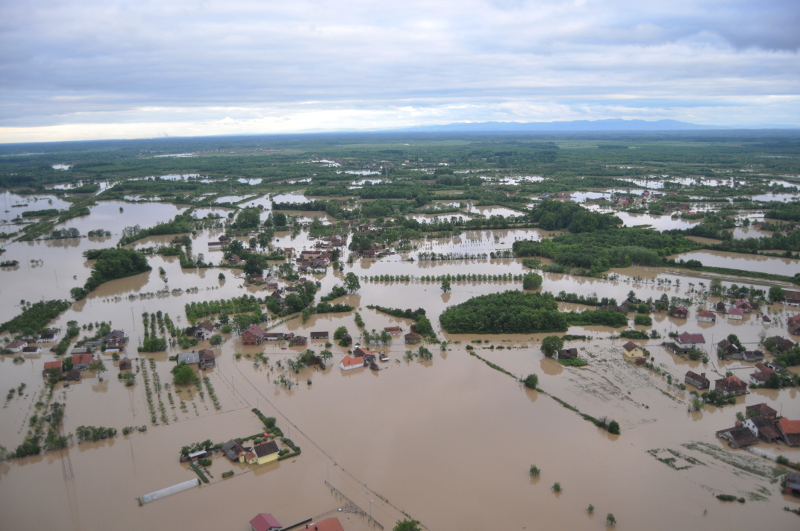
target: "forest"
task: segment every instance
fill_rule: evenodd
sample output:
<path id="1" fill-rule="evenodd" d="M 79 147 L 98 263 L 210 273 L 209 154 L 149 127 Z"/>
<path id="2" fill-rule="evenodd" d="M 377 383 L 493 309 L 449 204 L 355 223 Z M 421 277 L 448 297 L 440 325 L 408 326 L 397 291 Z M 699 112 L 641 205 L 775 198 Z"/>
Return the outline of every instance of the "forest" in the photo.
<path id="1" fill-rule="evenodd" d="M 92 273 L 82 288 L 72 288 L 71 294 L 75 300 L 79 300 L 105 282 L 138 274 L 151 270 L 145 256 L 138 252 L 127 249 L 110 249 L 101 249 L 84 251 L 85 258 L 96 261 L 92 268 Z"/>

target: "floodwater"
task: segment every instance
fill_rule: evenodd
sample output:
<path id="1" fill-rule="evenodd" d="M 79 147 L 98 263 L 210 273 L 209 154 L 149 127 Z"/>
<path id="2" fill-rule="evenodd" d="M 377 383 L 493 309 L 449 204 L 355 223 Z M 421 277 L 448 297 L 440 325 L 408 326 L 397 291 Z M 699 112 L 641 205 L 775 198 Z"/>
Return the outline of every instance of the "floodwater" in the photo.
<path id="1" fill-rule="evenodd" d="M 443 294 L 438 282 L 420 282 L 419 275 L 524 273 L 525 269 L 514 259 L 417 261 L 420 252 L 479 254 L 507 250 L 516 239 L 548 236 L 546 230 L 471 231 L 456 238 L 428 239 L 417 243 L 418 250 L 377 260 L 361 260 L 318 277 L 324 295 L 351 270 L 361 277 L 361 290 L 340 300 L 357 307 L 369 330 L 395 325 L 407 330 L 411 323 L 366 308 L 372 304 L 403 308 L 425 308 L 440 338 L 451 342 L 445 351 L 431 344 L 432 361 L 405 361 L 402 338 L 373 349 L 386 351 L 391 359 L 377 373 L 364 368 L 344 372 L 337 366 L 347 349 L 332 345 L 333 361 L 324 371 L 314 368 L 294 373 L 278 367 L 302 350 L 279 342 L 245 348 L 238 337 L 227 337 L 218 350 L 218 367 L 205 371 L 220 403 L 217 411 L 204 384 L 204 396 L 189 388 L 153 391 L 157 413 L 162 402 L 167 420 L 152 425 L 141 372 L 131 389 L 119 382 L 111 356 L 102 355 L 108 371 L 67 387 L 57 386 L 53 399 L 66 404 L 65 432 L 74 432 L 78 426 L 149 426 L 147 431 L 96 443 L 72 444 L 64 457 L 58 451 L 0 464 L 0 530 L 45 529 L 104 530 L 122 526 L 245 530 L 256 512 L 272 512 L 284 526 L 343 507 L 329 483 L 389 530 L 405 511 L 431 530 L 552 528 L 559 529 L 603 528 L 605 513 L 614 513 L 620 529 L 797 529 L 797 516 L 782 510 L 800 503 L 780 494 L 767 461 L 723 445 L 713 433 L 731 426 L 744 405 L 766 402 L 789 418 L 800 418 L 797 389 L 757 390 L 736 400 L 738 406 L 687 413 L 691 395 L 669 384 L 665 377 L 622 361 L 620 341 L 608 327 L 572 327 L 569 334 L 592 336 L 588 341 L 570 341 L 591 364 L 581 369 L 564 367 L 539 352 L 543 334 L 488 336 L 444 334 L 436 317 L 447 307 L 479 295 L 520 288 L 518 282 L 452 282 L 452 293 Z M 177 326 L 187 326 L 185 303 L 267 292 L 243 285 L 242 273 L 224 268 L 181 271 L 177 258 L 149 257 L 151 272 L 107 283 L 53 321 L 55 325 L 108 321 L 130 335 L 129 357 L 143 338 L 141 312 L 166 311 Z M 703 332 L 708 354 L 719 339 L 735 332 L 747 347 L 757 345 L 760 333 L 786 336 L 782 323 L 795 312 L 778 305 L 768 308 L 774 324 L 765 327 L 754 314 L 739 322 L 696 323 L 695 311 L 717 301 L 706 292 L 711 274 L 637 267 L 611 271 L 609 280 L 545 273 L 542 290 L 614 297 L 620 302 L 633 289 L 639 298 L 675 296 L 692 299 L 690 319 L 680 320 L 656 313 L 652 328 L 665 337 L 670 332 Z M 278 425 L 303 451 L 298 457 L 257 468 L 214 456 L 210 484 L 139 507 L 138 496 L 196 477 L 177 460 L 180 446 L 207 439 L 217 442 L 258 432 L 262 426 L 249 410 L 254 407 L 278 419 Z M 6 257 L 36 254 L 44 264 L 1 273 L 2 321 L 19 312 L 19 299 L 66 298 L 69 288 L 84 281 L 91 267 L 80 255 L 84 249 L 115 244 L 118 234 L 103 243 L 86 239 L 8 244 Z M 27 383 L 23 396 L 6 401 L 0 412 L 0 445 L 13 449 L 21 442 L 43 386 L 41 369 L 54 356 L 46 351 L 15 364 L 10 356 L 0 357 L 0 384 L 5 390 Z M 680 380 L 687 369 L 711 374 L 713 380 L 728 369 L 746 378 L 753 365 L 741 362 L 694 362 L 669 354 L 656 340 L 642 341 L 660 368 Z M 618 420 L 623 434 L 610 436 L 543 393 L 523 388 L 517 381 L 468 354 L 468 343 L 476 354 L 516 375 L 538 374 L 541 389 L 590 415 Z M 353 312 L 289 320 L 273 329 L 303 334 L 345 326 L 358 339 Z M 668 449 L 701 462 L 676 471 L 651 455 Z M 182 351 L 174 348 L 151 355 L 162 385 L 171 381 L 169 356 Z M 278 233 L 276 246 L 308 249 L 315 243 L 303 234 Z M 223 232 L 205 229 L 193 237 L 193 251 L 211 257 L 206 245 Z M 373 529 L 365 518 L 336 510 L 348 531 Z M 800 450 L 762 443 L 759 447 L 800 461 Z M 364 278 L 377 275 L 412 275 L 411 282 L 381 282 Z M 745 505 L 718 502 L 713 496 L 722 493 L 747 497 Z M 748 284 L 765 290 L 771 283 L 727 278 L 723 284 Z M 281 375 L 295 382 L 291 390 L 274 383 Z M 141 225 L 158 211 L 135 211 Z M 543 470 L 538 480 L 527 473 L 532 463 Z M 113 231 L 132 223 L 110 218 Z M 312 340 L 307 348 L 322 351 L 325 341 Z M 164 235 L 138 243 L 146 246 L 172 237 Z M 270 360 L 256 365 L 254 355 L 263 352 Z M 550 491 L 554 481 L 562 483 L 562 494 Z M 580 305 L 560 304 L 562 310 L 582 310 Z M 226 469 L 235 471 L 233 479 L 220 479 Z M 584 511 L 591 502 L 597 508 L 594 517 Z M 166 286 L 177 293 L 154 295 Z M 34 510 L 45 499 L 48 510 Z"/>
<path id="2" fill-rule="evenodd" d="M 793 276 L 800 272 L 800 260 L 776 257 L 771 257 L 756 255 L 749 255 L 719 251 L 702 250 L 676 255 L 672 258 L 688 260 L 693 259 L 701 261 L 706 266 L 755 271 L 789 276 Z"/>
<path id="3" fill-rule="evenodd" d="M 659 231 L 678 229 L 688 229 L 700 222 L 698 221 L 685 220 L 678 218 L 673 218 L 669 215 L 656 216 L 648 214 L 639 214 L 624 212 L 615 212 L 615 215 L 623 221 L 623 225 L 629 227 L 640 225 L 648 225 Z"/>

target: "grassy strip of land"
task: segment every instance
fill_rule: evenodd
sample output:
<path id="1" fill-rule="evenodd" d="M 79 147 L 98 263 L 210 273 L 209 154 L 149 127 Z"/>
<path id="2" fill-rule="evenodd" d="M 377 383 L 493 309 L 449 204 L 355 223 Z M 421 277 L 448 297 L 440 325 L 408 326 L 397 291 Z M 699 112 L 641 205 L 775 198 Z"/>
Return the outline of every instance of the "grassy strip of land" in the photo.
<path id="1" fill-rule="evenodd" d="M 209 483 L 209 480 L 205 475 L 194 463 L 190 461 L 190 466 L 194 471 L 200 478 L 204 483 Z"/>

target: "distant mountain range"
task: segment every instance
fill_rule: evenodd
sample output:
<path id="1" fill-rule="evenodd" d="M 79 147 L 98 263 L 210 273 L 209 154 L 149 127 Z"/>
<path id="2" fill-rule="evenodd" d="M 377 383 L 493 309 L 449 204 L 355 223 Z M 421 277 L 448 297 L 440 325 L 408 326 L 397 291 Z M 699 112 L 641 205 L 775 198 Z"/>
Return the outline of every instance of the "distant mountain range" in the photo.
<path id="1" fill-rule="evenodd" d="M 672 120 L 663 120 L 649 121 L 637 119 L 630 120 L 620 119 L 593 120 L 585 120 L 544 122 L 485 122 L 453 123 L 442 125 L 420 126 L 395 129 L 393 131 L 416 132 L 560 132 L 635 131 L 674 131 L 724 129 L 717 126 L 700 125 Z"/>

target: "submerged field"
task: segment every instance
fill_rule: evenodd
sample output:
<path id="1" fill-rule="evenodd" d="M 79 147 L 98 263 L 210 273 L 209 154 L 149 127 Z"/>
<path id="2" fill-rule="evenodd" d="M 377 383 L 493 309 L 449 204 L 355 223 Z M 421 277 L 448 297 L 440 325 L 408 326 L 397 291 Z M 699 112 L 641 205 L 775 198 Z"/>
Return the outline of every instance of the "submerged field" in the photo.
<path id="1" fill-rule="evenodd" d="M 145 252 L 150 271 L 107 281 L 75 302 L 47 326 L 80 329 L 64 357 L 49 351 L 56 343 L 42 343 L 42 352 L 0 355 L 0 387 L 9 392 L 0 410 L 0 446 L 13 452 L 46 412 L 47 403 L 65 404 L 62 434 L 76 434 L 79 426 L 115 427 L 117 436 L 0 462 L 0 530 L 125 528 L 249 529 L 248 522 L 257 512 L 273 513 L 284 526 L 335 512 L 347 530 L 390 529 L 406 516 L 418 520 L 428 529 L 606 528 L 606 514 L 613 513 L 619 529 L 738 528 L 797 529 L 798 516 L 782 509 L 800 507 L 800 500 L 780 493 L 780 481 L 788 468 L 744 450 L 732 450 L 715 433 L 734 424 L 746 405 L 766 403 L 788 419 L 800 419 L 798 388 L 754 389 L 721 409 L 708 404 L 694 411 L 692 387 L 681 388 L 686 370 L 705 373 L 712 382 L 730 372 L 748 382 L 755 363 L 717 358 L 716 344 L 733 333 L 746 349 L 766 351 L 765 337 L 791 337 L 785 325 L 799 310 L 770 299 L 770 288 L 797 289 L 800 248 L 786 227 L 770 227 L 765 240 L 745 254 L 738 241 L 751 240 L 749 215 L 759 222 L 792 225 L 793 206 L 733 200 L 793 186 L 800 172 L 793 158 L 761 158 L 762 166 L 744 166 L 733 145 L 708 143 L 698 146 L 641 139 L 628 140 L 633 148 L 597 150 L 597 145 L 618 143 L 600 140 L 547 139 L 544 146 L 524 149 L 505 139 L 501 150 L 474 138 L 414 145 L 385 140 L 348 145 L 292 143 L 270 153 L 207 154 L 207 146 L 171 146 L 194 157 L 132 158 L 121 152 L 108 159 L 114 173 L 88 169 L 59 188 L 25 161 L 2 162 L 29 180 L 7 179 L 1 260 L 18 262 L 0 269 L 0 323 L 18 316 L 33 301 L 71 299 L 73 288 L 84 285 L 95 264 L 83 252 L 113 247 L 138 224 L 142 230 L 169 222 L 187 211 L 196 218 L 130 242 L 124 247 Z M 670 299 L 691 310 L 686 320 L 667 315 L 670 312 L 651 308 L 652 325 L 635 325 L 636 307 L 627 310 L 628 325 L 568 326 L 566 342 L 588 365 L 573 368 L 543 354 L 542 343 L 549 334 L 453 334 L 443 329 L 438 316 L 474 297 L 521 289 L 523 276 L 536 271 L 543 278 L 535 292 L 615 299 L 616 305 L 632 297 L 646 304 Z M 354 274 L 361 283 L 330 301 L 353 309 L 335 312 L 275 312 L 262 302 L 259 327 L 308 337 L 345 326 L 355 345 L 339 346 L 337 339 L 309 339 L 308 345 L 291 346 L 287 340 L 247 346 L 237 328 L 181 348 L 167 326 L 145 330 L 143 314 L 167 315 L 178 331 L 192 325 L 185 306 L 247 295 L 265 300 L 273 292 L 244 268 L 260 262 L 264 277 L 275 275 L 280 289 L 300 286 L 299 276 L 318 283 L 314 304 Z M 265 430 L 253 408 L 277 420 L 277 427 L 303 452 L 263 466 L 231 462 L 221 452 L 212 456 L 209 484 L 140 506 L 144 494 L 198 477 L 179 457 L 183 446 L 209 439 L 215 444 Z M 117 378 L 119 362 L 108 352 L 95 352 L 107 371 L 84 371 L 80 381 L 52 385 L 42 374 L 44 363 L 69 356 L 77 339 L 93 335 L 102 322 L 129 338 L 126 353 L 136 375 L 132 387 Z M 645 223 L 660 231 L 685 230 L 649 249 L 658 265 L 618 264 L 615 254 L 586 246 L 587 265 L 569 247 L 578 235 L 610 230 L 603 242 Z M 616 202 L 587 204 L 620 217 L 620 227 L 592 227 L 582 209 L 547 219 L 537 205 L 616 196 Z M 200 372 L 198 384 L 174 385 L 171 372 L 180 352 L 213 348 L 217 365 Z M 403 333 L 368 347 L 390 359 L 368 367 L 342 371 L 338 363 L 358 344 L 394 325 Z M 328 236 L 345 236 L 336 264 L 301 271 L 293 259 Z M 293 247 L 295 255 L 230 267 L 230 244 L 215 245 L 225 234 L 247 254 L 251 239 L 269 233 L 268 245 L 257 243 L 255 256 Z M 697 321 L 697 311 L 742 297 L 760 303 L 740 321 L 718 314 L 715 324 Z M 421 343 L 406 346 L 404 336 L 416 322 L 373 308 L 424 309 L 433 331 Z M 703 333 L 706 360 L 679 356 L 662 346 L 672 333 Z M 86 203 L 89 214 L 13 223 L 23 201 L 63 212 Z M 649 352 L 649 367 L 624 360 L 622 330 L 637 330 L 652 338 L 634 341 Z M 43 155 L 52 164 L 71 164 L 58 175 L 81 171 L 80 152 Z M 800 449 L 763 441 L 754 447 L 800 463 Z M 323 370 L 319 365 L 292 368 L 300 353 L 332 355 Z M 750 153 L 785 154 L 765 139 L 741 143 Z M 88 199 L 68 191 L 78 180 L 104 182 Z M 686 199 L 643 198 L 642 190 L 676 189 Z M 615 436 L 580 415 L 619 422 L 621 433 Z M 151 336 L 168 340 L 164 351 L 136 352 Z M 520 256 L 523 241 L 562 245 Z M 559 300 L 558 312 L 594 310 L 596 307 Z M 740 177 L 742 186 L 711 185 L 718 178 Z M 536 373 L 539 390 L 525 388 L 520 379 Z M 616 191 L 621 182 L 639 187 L 634 208 L 631 189 Z M 698 218 L 696 201 L 718 216 Z M 719 493 L 745 499 L 745 502 L 720 502 Z M 406 181 L 407 199 L 391 192 Z M 81 238 L 52 231 L 76 228 Z M 255 226 L 237 227 L 250 213 Z M 147 426 L 123 436 L 122 428 Z M 365 252 L 378 242 L 378 257 Z M 542 469 L 538 477 L 529 473 L 532 464 Z M 132 180 L 162 174 L 163 180 Z"/>

